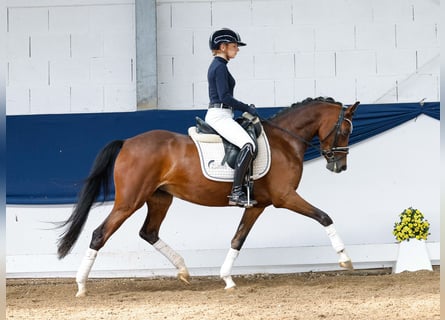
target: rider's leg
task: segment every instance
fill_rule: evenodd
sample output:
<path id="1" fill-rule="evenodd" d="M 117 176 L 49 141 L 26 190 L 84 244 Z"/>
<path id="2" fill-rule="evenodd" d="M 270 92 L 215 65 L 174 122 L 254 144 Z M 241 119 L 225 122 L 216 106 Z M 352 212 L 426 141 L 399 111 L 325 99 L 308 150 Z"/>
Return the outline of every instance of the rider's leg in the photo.
<path id="1" fill-rule="evenodd" d="M 244 207 L 251 207 L 258 203 L 254 200 L 248 198 L 242 189 L 244 179 L 253 159 L 253 147 L 250 143 L 246 143 L 241 149 L 237 157 L 235 165 L 234 179 L 231 194 L 229 197 L 229 205 L 236 205 Z"/>
<path id="2" fill-rule="evenodd" d="M 252 161 L 255 150 L 255 146 L 254 142 L 250 136 L 233 118 L 233 112 L 229 109 L 221 109 L 213 108 L 208 110 L 205 119 L 217 132 L 227 140 L 241 149 L 237 157 L 235 166 L 234 181 L 231 195 L 229 197 L 229 205 L 237 205 L 245 207 L 251 207 L 257 203 L 255 200 L 247 201 L 247 198 L 242 189 L 243 180 Z"/>

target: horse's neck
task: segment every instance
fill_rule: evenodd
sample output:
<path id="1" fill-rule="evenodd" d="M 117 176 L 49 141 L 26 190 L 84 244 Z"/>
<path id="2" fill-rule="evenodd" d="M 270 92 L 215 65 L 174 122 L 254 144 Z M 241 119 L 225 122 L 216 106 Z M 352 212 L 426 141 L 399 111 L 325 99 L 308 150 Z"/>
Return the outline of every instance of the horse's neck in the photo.
<path id="1" fill-rule="evenodd" d="M 292 154 L 294 159 L 301 162 L 303 161 L 305 151 L 308 147 L 308 144 L 317 133 L 318 129 L 307 117 L 296 118 L 289 114 L 278 121 L 274 121 L 271 129 L 266 125 L 264 127 L 270 143 L 275 153 L 279 150 L 285 154 Z"/>
<path id="2" fill-rule="evenodd" d="M 301 110 L 295 110 L 293 113 L 279 119 L 277 119 L 276 125 L 291 133 L 296 138 L 300 138 L 306 141 L 311 141 L 318 133 L 320 125 L 320 112 L 310 112 L 303 107 L 301 107 Z"/>

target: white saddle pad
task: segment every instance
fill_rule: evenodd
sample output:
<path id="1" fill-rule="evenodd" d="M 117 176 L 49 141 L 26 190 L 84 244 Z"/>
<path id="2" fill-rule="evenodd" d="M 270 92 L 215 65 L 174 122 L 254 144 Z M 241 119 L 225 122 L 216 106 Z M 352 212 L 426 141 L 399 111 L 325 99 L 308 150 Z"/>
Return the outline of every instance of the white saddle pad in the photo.
<path id="1" fill-rule="evenodd" d="M 234 169 L 230 168 L 227 163 L 221 164 L 225 154 L 223 143 L 221 137 L 215 134 L 206 134 L 198 133 L 195 126 L 188 128 L 188 133 L 196 145 L 200 159 L 202 171 L 205 177 L 211 180 L 217 181 L 228 182 L 233 181 L 234 173 Z M 267 137 L 263 131 L 258 139 L 258 153 L 256 158 L 253 163 L 253 171 L 252 178 L 255 180 L 264 176 L 269 170 L 271 161 L 270 148 Z"/>

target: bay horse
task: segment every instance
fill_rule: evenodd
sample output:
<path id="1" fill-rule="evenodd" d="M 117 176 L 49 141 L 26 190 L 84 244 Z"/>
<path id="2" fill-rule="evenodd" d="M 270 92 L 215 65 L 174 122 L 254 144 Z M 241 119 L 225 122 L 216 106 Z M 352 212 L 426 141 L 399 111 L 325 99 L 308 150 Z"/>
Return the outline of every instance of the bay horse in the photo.
<path id="1" fill-rule="evenodd" d="M 197 148 L 189 136 L 164 130 L 152 130 L 124 140 L 111 141 L 98 154 L 79 194 L 78 201 L 71 215 L 60 227 L 67 227 L 58 240 L 58 255 L 60 260 L 68 254 L 80 235 L 91 208 L 102 190 L 107 194 L 111 175 L 114 169 L 115 198 L 112 210 L 100 226 L 93 231 L 91 242 L 77 272 L 76 279 L 78 286 L 77 297 L 85 296 L 87 279 L 98 252 L 114 232 L 121 226 L 124 221 L 145 204 L 148 208 L 146 218 L 139 232 L 140 237 L 152 245 L 178 269 L 178 278 L 188 283 L 190 277 L 183 258 L 158 237 L 160 228 L 174 197 L 204 206 L 227 206 L 232 183 L 212 181 L 205 178 L 201 170 Z M 265 208 L 271 205 L 278 208 L 285 208 L 318 221 L 325 229 L 333 247 L 339 256 L 339 263 L 341 267 L 352 269 L 352 263 L 329 215 L 304 200 L 296 191 L 301 178 L 305 151 L 314 137 L 318 137 L 320 154 L 327 160 L 327 169 L 336 173 L 346 170 L 349 138 L 352 128 L 352 118 L 359 102 L 347 107 L 332 99 L 319 97 L 314 99 L 310 98 L 283 109 L 268 119 L 260 119 L 269 142 L 271 158 L 270 169 L 266 175 L 255 181 L 255 199 L 259 202 L 256 206 L 245 209 L 237 230 L 231 241 L 231 246 L 220 270 L 220 277 L 224 280 L 226 289 L 234 288 L 235 284 L 231 277 L 231 269 L 252 227 Z"/>

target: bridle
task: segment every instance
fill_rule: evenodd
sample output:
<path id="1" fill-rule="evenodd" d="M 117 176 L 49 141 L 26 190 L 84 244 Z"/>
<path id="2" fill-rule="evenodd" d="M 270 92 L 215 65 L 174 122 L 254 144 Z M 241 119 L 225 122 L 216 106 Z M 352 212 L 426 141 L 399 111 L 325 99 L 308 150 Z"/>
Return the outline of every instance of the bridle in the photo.
<path id="1" fill-rule="evenodd" d="M 286 133 L 294 138 L 298 139 L 303 142 L 309 146 L 319 150 L 320 154 L 326 157 L 328 163 L 334 162 L 339 160 L 345 157 L 349 152 L 349 147 L 340 147 L 336 146 L 337 141 L 341 130 L 341 125 L 345 120 L 350 124 L 351 128 L 350 133 L 352 133 L 353 126 L 352 121 L 344 117 L 346 108 L 342 107 L 336 124 L 324 138 L 319 140 L 320 141 L 320 145 L 318 146 L 314 144 L 300 136 L 288 130 L 278 126 L 269 120 L 262 118 L 259 119 L 267 123 L 273 127 L 282 131 Z M 326 149 L 321 149 L 321 145 L 325 140 L 329 138 L 333 134 L 335 134 L 333 142 L 330 148 Z M 335 157 L 336 153 L 341 153 L 341 156 Z"/>
<path id="2" fill-rule="evenodd" d="M 336 124 L 333 128 L 324 139 L 320 140 L 320 145 L 324 141 L 331 135 L 335 132 L 334 140 L 330 148 L 325 150 L 321 150 L 321 154 L 326 157 L 328 163 L 334 162 L 339 160 L 345 157 L 349 152 L 349 147 L 338 147 L 336 146 L 339 134 L 341 130 L 341 125 L 343 121 L 347 121 L 350 125 L 351 129 L 349 134 L 352 133 L 353 128 L 352 121 L 344 117 L 344 115 L 346 108 L 342 107 Z M 335 157 L 336 152 L 343 154 L 339 157 Z"/>

